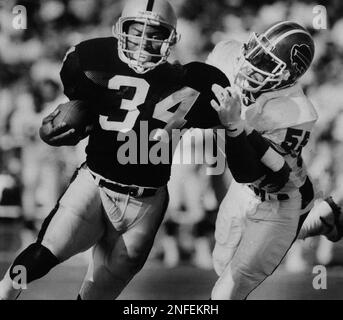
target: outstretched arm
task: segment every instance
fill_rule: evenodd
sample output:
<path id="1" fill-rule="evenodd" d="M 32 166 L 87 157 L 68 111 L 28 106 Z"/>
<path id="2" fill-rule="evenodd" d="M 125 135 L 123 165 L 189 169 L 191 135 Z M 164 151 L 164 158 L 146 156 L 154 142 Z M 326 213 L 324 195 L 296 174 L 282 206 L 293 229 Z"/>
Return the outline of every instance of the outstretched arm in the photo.
<path id="1" fill-rule="evenodd" d="M 252 130 L 247 135 L 245 121 L 241 119 L 241 103 L 239 95 L 230 88 L 225 89 L 215 84 L 212 89 L 218 101 L 212 100 L 211 105 L 217 112 L 221 122 L 226 130 L 226 153 L 228 165 L 235 180 L 241 183 L 251 183 L 259 181 L 259 187 L 266 188 L 268 192 L 277 192 L 283 187 L 288 180 L 290 172 L 290 169 L 283 157 L 272 148 L 267 140 L 264 139 L 257 131 Z"/>

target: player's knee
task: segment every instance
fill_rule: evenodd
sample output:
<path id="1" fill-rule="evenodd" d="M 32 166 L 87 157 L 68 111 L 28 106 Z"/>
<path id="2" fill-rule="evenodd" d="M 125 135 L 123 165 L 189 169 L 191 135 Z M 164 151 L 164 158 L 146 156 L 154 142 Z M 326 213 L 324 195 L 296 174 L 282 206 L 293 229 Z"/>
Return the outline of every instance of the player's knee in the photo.
<path id="1" fill-rule="evenodd" d="M 246 273 L 246 270 L 234 269 L 230 268 L 226 268 L 217 281 L 212 291 L 211 296 L 213 300 L 245 300 L 250 293 L 261 281 L 261 279 L 255 275 L 251 273 Z"/>
<path id="2" fill-rule="evenodd" d="M 239 265 L 232 265 L 231 272 L 233 281 L 241 290 L 241 291 L 247 295 L 272 273 L 272 269 L 268 272 L 262 268 L 259 268 L 255 265 L 237 264 Z"/>
<path id="3" fill-rule="evenodd" d="M 12 280 L 17 276 L 16 270 L 18 266 L 25 268 L 26 273 L 26 277 L 27 283 L 29 283 L 44 276 L 55 266 L 59 264 L 59 260 L 53 254 L 50 250 L 39 243 L 33 243 L 22 252 L 18 256 L 13 263 L 10 269 L 10 276 Z"/>
<path id="4" fill-rule="evenodd" d="M 124 253 L 117 255 L 115 261 L 107 261 L 101 270 L 102 285 L 111 290 L 120 283 L 126 285 L 142 268 L 146 260 L 139 257 L 131 257 Z"/>
<path id="5" fill-rule="evenodd" d="M 211 298 L 214 300 L 228 300 L 235 299 L 238 298 L 234 296 L 234 290 L 236 286 L 235 282 L 233 280 L 233 275 L 232 275 L 230 267 L 227 267 L 222 273 L 219 277 L 214 286 L 211 293 Z"/>
<path id="6" fill-rule="evenodd" d="M 141 248 L 137 246 L 131 246 L 127 248 L 126 248 L 121 251 L 117 257 L 117 260 L 115 261 L 116 265 L 122 266 L 119 269 L 122 275 L 129 276 L 134 275 L 141 270 L 147 258 L 148 252 L 148 251 Z M 115 273 L 115 270 L 109 266 L 107 267 Z"/>
<path id="7" fill-rule="evenodd" d="M 220 245 L 217 243 L 214 248 L 212 255 L 213 262 L 214 268 L 218 276 L 221 276 L 230 263 L 236 251 L 237 247 L 232 247 L 224 246 Z"/>
<path id="8" fill-rule="evenodd" d="M 140 271 L 143 267 L 146 261 L 148 254 L 148 252 L 139 248 L 133 248 L 135 249 L 131 249 L 129 254 L 127 257 L 127 261 L 128 261 L 127 265 L 129 266 L 129 271 L 132 273 L 130 274 L 135 274 Z"/>
<path id="9" fill-rule="evenodd" d="M 214 259 L 213 260 L 213 266 L 215 271 L 217 275 L 217 276 L 221 276 L 221 275 L 223 272 L 225 268 L 225 266 L 221 261 Z"/>

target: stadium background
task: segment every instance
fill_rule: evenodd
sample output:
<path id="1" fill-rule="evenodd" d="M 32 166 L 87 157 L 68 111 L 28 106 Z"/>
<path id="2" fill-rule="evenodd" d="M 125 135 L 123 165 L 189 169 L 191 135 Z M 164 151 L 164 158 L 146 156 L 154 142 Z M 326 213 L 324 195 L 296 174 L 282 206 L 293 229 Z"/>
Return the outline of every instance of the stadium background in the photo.
<path id="1" fill-rule="evenodd" d="M 72 45 L 88 38 L 111 35 L 111 27 L 120 14 L 123 2 L 118 0 L 66 0 L 24 1 L 0 0 L 0 277 L 18 250 L 33 240 L 38 227 L 66 185 L 75 167 L 82 161 L 84 143 L 77 147 L 51 148 L 40 141 L 37 133 L 42 117 L 63 100 L 59 78 L 59 69 L 65 53 Z M 178 30 L 182 37 L 170 58 L 185 63 L 194 60 L 203 61 L 217 42 L 226 39 L 246 40 L 251 30 L 260 30 L 267 25 L 283 19 L 294 20 L 309 28 L 315 39 L 316 53 L 313 67 L 302 80 L 305 90 L 316 107 L 320 117 L 310 147 L 305 155 L 311 174 L 324 194 L 343 192 L 343 90 L 343 4 L 340 0 L 322 1 L 305 1 L 187 0 L 170 0 L 179 15 Z M 211 267 L 210 252 L 213 245 L 213 224 L 218 204 L 230 181 L 229 175 L 212 179 L 205 175 L 203 166 L 188 166 L 174 169 L 174 177 L 171 183 L 172 201 L 165 223 L 159 234 L 147 265 L 122 294 L 120 299 L 207 299 L 216 277 Z M 343 299 L 343 247 L 340 243 L 333 245 L 322 238 L 315 238 L 297 243 L 280 268 L 251 298 L 260 299 Z M 23 294 L 21 299 L 75 299 L 84 272 L 88 253 L 78 256 L 55 269 L 48 276 L 34 284 L 32 290 Z M 315 290 L 311 284 L 314 278 L 313 265 L 327 265 L 328 281 L 327 290 Z M 15 5 L 24 5 L 27 11 L 27 30 L 17 30 L 13 28 L 12 22 L 15 15 L 12 11 Z M 317 5 L 324 5 L 327 11 L 327 29 L 314 30 L 312 23 L 315 15 L 313 8 Z M 180 200 L 178 193 L 172 191 L 179 188 L 189 195 Z M 190 193 L 194 185 L 202 186 L 195 195 Z M 195 232 L 200 222 L 202 232 Z"/>

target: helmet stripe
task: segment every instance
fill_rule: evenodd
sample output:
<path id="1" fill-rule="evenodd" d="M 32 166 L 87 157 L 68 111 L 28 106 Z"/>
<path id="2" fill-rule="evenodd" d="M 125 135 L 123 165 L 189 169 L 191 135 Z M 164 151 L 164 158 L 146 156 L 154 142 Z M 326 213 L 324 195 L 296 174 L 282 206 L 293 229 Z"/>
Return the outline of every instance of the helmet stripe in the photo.
<path id="1" fill-rule="evenodd" d="M 291 21 L 282 21 L 278 23 L 277 23 L 269 28 L 269 29 L 264 32 L 264 35 L 267 36 L 276 28 L 281 25 L 285 24 L 292 23 Z"/>
<path id="2" fill-rule="evenodd" d="M 152 11 L 154 3 L 154 0 L 148 0 L 148 2 L 147 6 L 146 11 Z"/>
<path id="3" fill-rule="evenodd" d="M 271 41 L 271 45 L 274 46 L 282 40 L 290 35 L 297 33 L 302 33 L 308 35 L 310 37 L 309 33 L 301 29 L 294 29 L 296 30 L 291 30 L 287 32 L 286 32 L 277 38 L 275 40 Z"/>

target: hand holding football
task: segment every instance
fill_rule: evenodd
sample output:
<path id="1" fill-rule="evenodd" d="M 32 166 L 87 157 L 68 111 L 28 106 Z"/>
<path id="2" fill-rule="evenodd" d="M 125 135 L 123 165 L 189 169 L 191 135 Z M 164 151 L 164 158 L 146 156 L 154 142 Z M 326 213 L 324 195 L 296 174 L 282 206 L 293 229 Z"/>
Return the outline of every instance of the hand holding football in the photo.
<path id="1" fill-rule="evenodd" d="M 58 106 L 53 113 L 44 118 L 40 131 L 40 136 L 43 141 L 52 146 L 70 145 L 74 145 L 76 144 L 87 135 L 87 130 L 92 123 L 92 114 L 89 108 L 88 103 L 80 100 L 73 100 Z"/>

